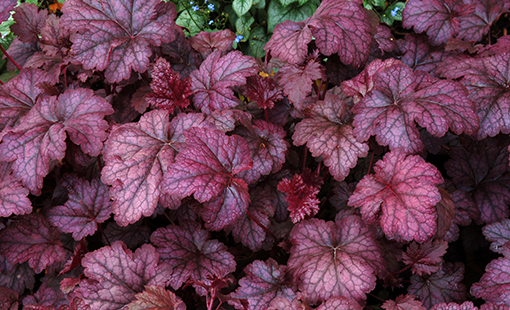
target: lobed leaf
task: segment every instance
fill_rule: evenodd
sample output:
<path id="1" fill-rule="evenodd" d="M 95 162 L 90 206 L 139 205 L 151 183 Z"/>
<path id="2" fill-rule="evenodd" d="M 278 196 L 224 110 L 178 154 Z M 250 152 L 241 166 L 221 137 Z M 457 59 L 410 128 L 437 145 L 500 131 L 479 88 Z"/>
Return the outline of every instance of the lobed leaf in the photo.
<path id="1" fill-rule="evenodd" d="M 37 41 L 39 35 L 42 27 L 44 26 L 48 13 L 46 9 L 40 10 L 36 4 L 30 3 L 22 3 L 16 7 L 15 12 L 13 15 L 13 18 L 16 23 L 11 26 L 11 31 L 18 37 L 20 41 L 25 42 Z"/>
<path id="2" fill-rule="evenodd" d="M 510 306 L 510 258 L 506 256 L 492 261 L 486 266 L 485 271 L 480 280 L 472 285 L 470 292 L 472 295 L 478 298 L 482 298 L 486 301 Z"/>

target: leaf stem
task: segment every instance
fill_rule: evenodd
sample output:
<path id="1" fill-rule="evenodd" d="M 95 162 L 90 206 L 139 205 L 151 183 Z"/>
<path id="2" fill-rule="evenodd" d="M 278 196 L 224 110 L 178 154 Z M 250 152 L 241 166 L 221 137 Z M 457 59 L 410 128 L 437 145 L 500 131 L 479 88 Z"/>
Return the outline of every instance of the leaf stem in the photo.
<path id="1" fill-rule="evenodd" d="M 374 152 L 372 152 L 371 157 L 369 164 L 367 175 L 368 173 L 369 175 L 372 168 L 374 156 Z"/>
<path id="2" fill-rule="evenodd" d="M 0 49 L 9 61 L 10 60 L 21 72 L 22 67 L 10 56 L 1 44 L 0 45 Z"/>

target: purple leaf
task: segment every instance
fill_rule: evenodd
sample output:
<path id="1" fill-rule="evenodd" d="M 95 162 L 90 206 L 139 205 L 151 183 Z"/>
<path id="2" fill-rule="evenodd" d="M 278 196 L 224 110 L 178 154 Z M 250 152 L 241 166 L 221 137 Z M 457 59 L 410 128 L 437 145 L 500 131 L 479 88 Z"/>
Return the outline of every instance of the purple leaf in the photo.
<path id="1" fill-rule="evenodd" d="M 217 50 L 221 52 L 227 52 L 232 50 L 232 43 L 236 37 L 236 34 L 229 29 L 213 32 L 202 31 L 189 39 L 189 42 L 193 48 L 201 53 L 204 59 L 208 57 L 213 51 Z"/>
<path id="2" fill-rule="evenodd" d="M 412 266 L 412 272 L 421 276 L 425 274 L 430 274 L 439 270 L 440 266 L 439 263 L 442 262 L 442 256 L 445 254 L 448 247 L 448 243 L 441 240 L 431 240 L 420 245 L 415 242 L 411 243 L 402 256 L 402 261 L 406 264 Z"/>
<path id="3" fill-rule="evenodd" d="M 460 305 L 456 303 L 452 302 L 453 303 L 440 303 L 435 305 L 430 309 L 433 310 L 478 310 L 471 301 L 466 301 Z"/>
<path id="4" fill-rule="evenodd" d="M 482 228 L 482 231 L 487 240 L 492 242 L 489 248 L 494 252 L 502 254 L 504 247 L 510 247 L 510 219 L 503 219 L 502 221 L 490 224 Z"/>
<path id="5" fill-rule="evenodd" d="M 163 43 L 172 41 L 175 37 L 174 31 L 176 14 L 175 7 L 172 3 L 164 3 L 157 0 L 144 1 L 140 0 L 107 0 L 99 2 L 94 0 L 73 0 L 66 1 L 62 9 L 63 14 L 62 24 L 73 32 L 78 32 L 73 37 L 73 45 L 72 49 L 73 61 L 80 63 L 86 69 L 105 70 L 105 78 L 110 84 L 129 78 L 132 70 L 140 73 L 146 71 L 152 51 L 149 46 L 159 46 Z"/>
<path id="6" fill-rule="evenodd" d="M 127 305 L 127 310 L 185 310 L 186 306 L 185 305 L 180 298 L 176 296 L 173 292 L 166 290 L 160 286 L 147 286 L 143 292 L 135 295 L 136 299 Z"/>
<path id="7" fill-rule="evenodd" d="M 60 234 L 56 228 L 51 226 L 47 220 L 39 213 L 33 213 L 24 216 L 14 221 L 7 227 L 0 231 L 0 242 L 2 246 L 0 249 L 0 254 L 6 257 L 11 264 L 22 263 L 28 261 L 29 266 L 37 273 L 39 273 L 49 266 L 55 263 L 64 262 L 66 258 L 66 253 L 59 238 Z"/>
<path id="8" fill-rule="evenodd" d="M 146 226 L 142 225 L 142 221 L 137 222 L 137 223 L 122 227 L 113 222 L 108 223 L 104 230 L 103 243 L 107 244 L 110 242 L 112 243 L 119 240 L 126 244 L 127 247 L 131 249 L 135 249 L 141 245 L 148 242 L 151 233 L 150 229 Z"/>
<path id="9" fill-rule="evenodd" d="M 304 103 L 305 99 L 312 91 L 312 87 L 316 80 L 325 78 L 325 74 L 324 67 L 319 63 L 312 59 L 305 66 L 301 66 L 290 64 L 286 64 L 279 70 L 278 79 L 279 84 L 283 87 L 283 92 L 294 105 L 298 110 L 303 110 L 307 107 Z"/>
<path id="10" fill-rule="evenodd" d="M 286 194 L 285 200 L 288 204 L 288 210 L 290 213 L 290 217 L 293 223 L 297 223 L 308 217 L 312 217 L 318 213 L 320 200 L 316 196 L 319 192 L 323 182 L 318 173 L 312 172 L 306 167 L 302 174 L 295 174 L 292 180 L 286 178 L 281 180 L 278 184 L 277 190 Z"/>
<path id="11" fill-rule="evenodd" d="M 191 78 L 188 77 L 183 80 L 181 80 L 180 74 L 175 72 L 171 68 L 170 63 L 163 58 L 158 58 L 151 74 L 153 80 L 150 85 L 152 92 L 145 96 L 145 100 L 153 106 L 153 107 L 166 109 L 173 113 L 175 108 L 186 108 L 189 104 L 189 99 L 186 98 L 192 94 L 191 87 Z"/>
<path id="12" fill-rule="evenodd" d="M 240 279 L 239 282 L 240 287 L 233 293 L 229 294 L 232 298 L 247 299 L 249 310 L 266 310 L 273 299 L 279 297 L 284 297 L 290 300 L 296 297 L 296 293 L 294 292 L 293 288 L 288 286 L 284 277 L 286 268 L 286 266 L 279 265 L 276 261 L 270 258 L 265 262 L 256 260 L 243 269 L 247 276 Z"/>
<path id="13" fill-rule="evenodd" d="M 366 299 L 366 294 L 374 288 L 376 279 L 375 274 L 380 267 L 381 257 L 378 246 L 371 231 L 364 225 L 358 216 L 347 216 L 334 223 L 316 219 L 306 220 L 296 225 L 290 235 L 292 245 L 288 266 L 295 280 L 299 280 L 299 287 L 308 301 L 312 304 L 337 296 L 342 296 L 361 301 Z"/>
<path id="14" fill-rule="evenodd" d="M 145 285 L 166 286 L 166 281 L 173 276 L 167 265 L 163 264 L 159 264 L 159 256 L 153 246 L 144 244 L 133 253 L 120 241 L 116 241 L 110 246 L 106 246 L 95 251 L 86 254 L 82 261 L 85 275 L 88 279 L 81 282 L 79 287 L 75 290 L 72 296 L 81 298 L 93 309 L 109 310 L 118 309 L 134 300 L 136 293 L 143 292 Z"/>
<path id="15" fill-rule="evenodd" d="M 444 302 L 448 303 L 453 301 L 456 302 L 461 302 L 466 300 L 466 287 L 461 283 L 464 276 L 464 264 L 457 262 L 453 264 L 449 263 L 443 264 L 442 268 L 435 273 L 423 277 L 416 275 L 411 275 L 411 284 L 408 289 L 409 293 L 414 295 L 423 302 L 423 304 L 426 308 L 430 308 L 435 304 Z"/>
<path id="16" fill-rule="evenodd" d="M 209 240 L 210 236 L 209 232 L 202 229 L 198 223 L 185 220 L 178 226 L 171 225 L 164 228 L 157 229 L 151 236 L 151 242 L 155 244 L 162 260 L 172 268 L 172 275 L 169 279 L 170 284 L 176 291 L 184 283 L 189 280 L 200 282 L 207 282 L 209 278 L 214 276 L 221 278 L 234 271 L 236 263 L 234 260 L 234 256 L 227 251 L 227 247 L 222 243 L 216 240 Z"/>
<path id="17" fill-rule="evenodd" d="M 67 56 L 72 44 L 70 40 L 70 34 L 69 30 L 61 26 L 60 22 L 60 18 L 52 14 L 46 19 L 44 26 L 41 29 L 40 33 L 41 37 L 39 43 L 45 55 L 50 56 L 60 56 L 63 58 Z"/>
<path id="18" fill-rule="evenodd" d="M 32 56 L 38 51 L 40 51 L 39 45 L 37 41 L 33 41 L 26 43 L 21 42 L 16 36 L 12 42 L 7 51 L 10 56 L 21 66 L 24 67 L 28 59 Z M 11 71 L 17 69 L 13 63 L 9 61 L 7 64 L 7 69 Z"/>
<path id="19" fill-rule="evenodd" d="M 112 206 L 116 222 L 122 227 L 136 222 L 143 216 L 151 216 L 154 212 L 161 195 L 160 184 L 166 169 L 174 160 L 176 153 L 183 148 L 183 132 L 187 129 L 194 126 L 203 126 L 214 128 L 212 124 L 205 122 L 203 114 L 180 114 L 169 122 L 169 111 L 161 110 L 156 110 L 144 114 L 138 123 L 130 123 L 114 127 L 106 143 L 104 154 L 105 166 L 102 171 L 102 181 L 112 186 L 110 193 L 114 201 Z"/>
<path id="20" fill-rule="evenodd" d="M 245 85 L 247 76 L 257 74 L 258 65 L 254 58 L 250 56 L 243 56 L 241 52 L 237 51 L 233 51 L 222 57 L 220 51 L 216 50 L 209 55 L 201 65 L 200 69 L 191 73 L 192 85 L 192 90 L 194 94 L 194 103 L 196 108 L 207 114 L 216 109 L 225 109 L 236 106 L 240 103 L 230 87 Z"/>
<path id="21" fill-rule="evenodd" d="M 414 26 L 415 32 L 420 33 L 426 31 L 432 45 L 439 45 L 447 42 L 447 40 L 457 35 L 460 29 L 460 18 L 469 15 L 473 11 L 473 7 L 458 1 L 450 0 L 433 0 L 427 1 L 413 0 L 409 0 L 402 14 L 402 20 L 404 28 L 410 28 Z"/>
<path id="22" fill-rule="evenodd" d="M 262 175 L 267 175 L 278 172 L 282 167 L 285 162 L 287 151 L 289 144 L 286 140 L 284 140 L 286 133 L 283 127 L 261 120 L 254 120 L 250 129 L 244 128 L 235 131 L 234 133 L 244 138 L 251 150 L 251 156 L 253 160 L 253 168 L 241 172 L 237 175 L 249 184 L 255 183 Z"/>
<path id="23" fill-rule="evenodd" d="M 245 215 L 241 216 L 235 223 L 226 229 L 227 232 L 231 231 L 235 241 L 241 243 L 255 252 L 262 249 L 264 240 L 266 240 L 266 231 L 260 226 L 262 225 L 268 228 L 271 223 L 269 218 L 273 216 L 275 212 L 270 193 L 268 193 L 261 187 L 257 187 L 250 191 L 251 202 Z"/>
<path id="24" fill-rule="evenodd" d="M 340 296 L 336 296 L 329 299 L 322 304 L 316 309 L 319 310 L 361 310 L 363 309 L 357 301 L 353 299 Z"/>
<path id="25" fill-rule="evenodd" d="M 0 3 L 0 23 L 6 21 L 10 16 L 10 11 L 12 11 L 17 4 L 17 1 L 15 0 L 5 0 Z"/>
<path id="26" fill-rule="evenodd" d="M 423 242 L 435 234 L 437 213 L 434 206 L 442 199 L 436 184 L 443 183 L 443 179 L 436 167 L 426 162 L 418 155 L 407 156 L 400 148 L 385 155 L 382 160 L 376 163 L 374 167 L 375 175 L 366 175 L 358 184 L 353 194 L 349 199 L 348 206 L 359 207 L 364 220 L 371 222 L 379 221 L 384 232 L 389 239 Z"/>
<path id="27" fill-rule="evenodd" d="M 29 310 L 52 310 L 59 306 L 62 302 L 61 298 L 65 300 L 64 294 L 61 292 L 56 292 L 53 288 L 49 286 L 47 282 L 44 282 L 37 290 L 35 294 L 27 296 L 23 299 L 23 303 L 24 309 Z"/>
<path id="28" fill-rule="evenodd" d="M 246 212 L 249 201 L 246 182 L 234 176 L 240 172 L 251 168 L 253 164 L 251 157 L 251 152 L 246 142 L 239 136 L 226 136 L 222 131 L 203 128 L 191 128 L 184 133 L 186 140 L 186 148 L 177 155 L 174 163 L 169 166 L 162 185 L 164 191 L 172 195 L 176 195 L 181 199 L 194 193 L 194 198 L 200 202 L 209 202 L 206 207 L 207 217 L 206 222 L 212 223 L 216 220 L 221 220 L 222 222 L 214 224 L 216 230 L 234 222 L 238 218 Z"/>
<path id="29" fill-rule="evenodd" d="M 34 274 L 34 270 L 29 267 L 27 263 L 19 264 L 10 264 L 6 259 L 2 258 L 5 261 L 1 263 L 3 265 L 5 264 L 8 268 L 5 273 L 0 273 L 0 287 L 4 287 L 15 290 L 17 293 L 22 294 L 26 289 L 33 290 L 35 282 Z"/>
<path id="30" fill-rule="evenodd" d="M 485 272 L 479 281 L 479 282 L 473 284 L 470 291 L 472 295 L 478 298 L 483 298 L 485 301 L 490 302 L 498 303 L 510 306 L 510 258 L 506 256 L 490 262 L 486 267 Z"/>
<path id="31" fill-rule="evenodd" d="M 19 118 L 28 112 L 35 104 L 37 100 L 43 93 L 43 89 L 36 86 L 40 83 L 48 82 L 51 80 L 43 70 L 29 68 L 19 71 L 21 73 L 0 87 L 0 131 L 9 126 L 13 126 L 17 123 Z"/>
<path id="32" fill-rule="evenodd" d="M 333 88 L 335 89 L 327 92 L 324 101 L 319 101 L 311 110 L 307 118 L 298 123 L 292 138 L 296 146 L 300 146 L 306 143 L 311 152 L 314 157 L 323 157 L 325 165 L 329 167 L 329 171 L 337 181 L 342 181 L 356 165 L 358 158 L 367 156 L 368 152 L 368 144 L 359 142 L 353 137 L 353 128 L 350 122 L 350 117 L 349 108 L 346 101 L 347 97 L 341 92 L 340 88 Z"/>
<path id="33" fill-rule="evenodd" d="M 302 23 L 287 21 L 275 27 L 274 34 L 265 46 L 265 50 L 270 51 L 273 57 L 277 57 L 292 64 L 299 64 L 304 62 L 308 50 L 307 46 L 314 36 L 316 45 L 322 54 L 329 56 L 333 54 L 338 54 L 342 62 L 347 65 L 361 66 L 367 60 L 372 42 L 372 27 L 369 18 L 360 2 L 328 0 L 322 2 L 314 14 Z"/>
<path id="34" fill-rule="evenodd" d="M 51 224 L 57 227 L 62 231 L 68 233 L 72 233 L 74 239 L 78 241 L 87 236 L 92 235 L 96 232 L 98 224 L 107 220 L 110 216 L 111 212 L 109 192 L 109 188 L 97 179 L 93 179 L 90 183 L 84 179 L 80 179 L 71 184 L 68 189 L 69 193 L 69 200 L 62 206 L 53 207 L 49 212 L 47 216 Z"/>
<path id="35" fill-rule="evenodd" d="M 374 36 L 374 38 L 378 45 L 378 47 L 381 51 L 388 52 L 388 53 L 397 50 L 398 47 L 397 42 L 391 31 L 391 29 L 387 26 L 381 23 L 379 23 L 376 28 L 377 32 Z"/>
<path id="36" fill-rule="evenodd" d="M 386 310 L 425 310 L 427 309 L 423 306 L 421 302 L 415 300 L 413 295 L 401 295 L 396 298 L 395 301 L 391 300 L 389 300 L 385 301 L 381 307 L 382 308 Z"/>
<path id="37" fill-rule="evenodd" d="M 506 134 L 510 133 L 510 92 L 507 87 L 507 81 L 510 80 L 510 52 L 487 57 L 462 59 L 460 60 L 454 58 L 446 60 L 441 71 L 442 75 L 449 78 L 463 78 L 459 81 L 466 86 L 469 92 L 469 97 L 475 104 L 476 108 L 476 112 L 480 120 L 480 129 L 476 137 L 480 140 L 488 136 L 492 137 L 501 132 Z"/>
<path id="38" fill-rule="evenodd" d="M 22 3 L 16 7 L 15 12 L 12 17 L 16 23 L 11 26 L 11 30 L 15 35 L 19 37 L 20 41 L 24 42 L 37 41 L 41 28 L 45 25 L 45 21 L 48 15 L 48 13 L 46 9 L 38 11 L 38 6 L 34 4 L 30 3 Z"/>
<path id="39" fill-rule="evenodd" d="M 18 293 L 13 290 L 4 287 L 0 287 L 0 302 L 5 308 L 3 309 L 10 310 L 15 310 L 19 309 L 18 307 L 19 303 L 18 301 L 19 297 Z M 16 1 L 14 1 L 14 4 L 16 4 Z"/>
<path id="40" fill-rule="evenodd" d="M 32 212 L 32 206 L 31 202 L 28 198 L 29 190 L 23 187 L 20 181 L 13 174 L 11 163 L 1 162 L 0 165 L 0 217 L 8 217 L 13 214 L 18 215 L 27 214 Z"/>
<path id="41" fill-rule="evenodd" d="M 480 218 L 479 222 L 488 223 L 496 222 L 508 217 L 510 213 L 508 205 L 510 204 L 510 176 L 508 164 L 508 153 L 506 145 L 502 146 L 498 145 L 497 142 L 491 139 L 486 139 L 478 144 L 473 153 L 469 152 L 463 148 L 455 148 L 450 151 L 451 159 L 447 161 L 444 165 L 449 176 L 451 176 L 454 182 L 459 189 L 469 192 L 477 207 L 480 211 Z"/>
<path id="42" fill-rule="evenodd" d="M 459 39 L 473 41 L 479 41 L 489 32 L 491 24 L 498 19 L 500 15 L 510 10 L 510 2 L 503 0 L 470 0 L 469 3 L 474 7 L 474 11 L 467 15 L 459 16 L 458 19 L 460 22 L 460 30 L 457 38 Z"/>
<path id="43" fill-rule="evenodd" d="M 426 128 L 432 135 L 441 137 L 450 129 L 457 134 L 463 133 L 474 134 L 478 129 L 479 121 L 474 111 L 474 104 L 467 98 L 468 93 L 462 85 L 453 81 L 437 79 L 422 71 L 413 71 L 401 62 L 396 62 L 393 66 L 379 69 L 373 77 L 373 89 L 359 102 L 351 109 L 355 115 L 353 124 L 355 137 L 362 141 L 366 141 L 372 135 L 376 135 L 377 142 L 382 145 L 389 145 L 391 149 L 402 147 L 408 154 L 420 151 L 423 147 L 416 124 Z"/>
<path id="44" fill-rule="evenodd" d="M 283 99 L 283 95 L 281 89 L 277 87 L 276 83 L 274 79 L 270 77 L 263 77 L 259 75 L 247 77 L 246 89 L 245 96 L 249 98 L 251 101 L 255 101 L 260 109 L 272 109 L 276 101 Z"/>
<path id="45" fill-rule="evenodd" d="M 64 158 L 66 146 L 65 141 L 67 132 L 72 142 L 79 145 L 84 152 L 92 156 L 97 156 L 103 148 L 102 141 L 106 139 L 108 126 L 107 122 L 103 120 L 104 116 L 113 113 L 113 109 L 105 99 L 95 96 L 92 90 L 81 88 L 77 89 L 69 89 L 57 97 L 45 97 L 34 106 L 27 114 L 22 117 L 18 126 L 6 133 L 0 146 L 0 160 L 14 161 L 13 167 L 15 175 L 21 179 L 24 186 L 28 188 L 32 194 L 40 195 L 44 176 L 48 174 L 50 167 L 60 160 Z"/>

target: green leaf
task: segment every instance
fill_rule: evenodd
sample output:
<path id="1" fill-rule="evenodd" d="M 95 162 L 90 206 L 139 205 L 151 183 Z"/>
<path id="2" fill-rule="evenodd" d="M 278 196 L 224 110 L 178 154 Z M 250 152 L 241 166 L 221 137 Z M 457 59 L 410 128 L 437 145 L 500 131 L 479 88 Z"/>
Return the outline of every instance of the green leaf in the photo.
<path id="1" fill-rule="evenodd" d="M 317 1 L 309 1 L 300 7 L 298 3 L 292 3 L 285 7 L 283 7 L 279 0 L 271 0 L 268 9 L 268 32 L 272 33 L 276 25 L 285 21 L 290 20 L 295 22 L 299 22 L 304 20 L 312 15 L 315 11 L 320 3 Z"/>
<path id="2" fill-rule="evenodd" d="M 239 17 L 241 17 L 247 13 L 251 8 L 253 4 L 253 0 L 235 0 L 232 2 L 232 6 L 234 10 Z"/>
<path id="3" fill-rule="evenodd" d="M 264 9 L 266 5 L 266 0 L 255 0 L 253 3 L 255 7 L 256 8 L 261 10 L 265 10 Z"/>
<path id="4" fill-rule="evenodd" d="M 184 10 L 175 21 L 177 25 L 181 26 L 186 28 L 185 32 L 189 33 L 190 36 L 193 36 L 199 33 L 203 28 L 205 24 L 205 19 L 203 16 L 196 14 L 192 14 L 192 16 L 190 16 L 187 10 Z"/>
<path id="5" fill-rule="evenodd" d="M 250 34 L 251 26 L 254 22 L 255 21 L 254 17 L 251 16 L 251 14 L 246 14 L 239 18 L 236 22 L 236 29 L 237 33 L 244 36 L 244 38 L 248 38 Z"/>
<path id="6" fill-rule="evenodd" d="M 259 57 L 261 58 L 265 56 L 265 52 L 264 48 L 265 44 L 269 41 L 269 36 L 266 35 L 264 27 L 258 26 L 254 28 L 253 28 L 250 33 L 250 37 L 248 41 L 249 44 L 249 48 L 247 52 L 249 56 L 250 55 L 256 58 Z"/>
<path id="7" fill-rule="evenodd" d="M 384 9 L 386 5 L 386 1 L 384 0 L 372 0 L 368 1 L 374 6 L 377 7 L 382 8 Z"/>

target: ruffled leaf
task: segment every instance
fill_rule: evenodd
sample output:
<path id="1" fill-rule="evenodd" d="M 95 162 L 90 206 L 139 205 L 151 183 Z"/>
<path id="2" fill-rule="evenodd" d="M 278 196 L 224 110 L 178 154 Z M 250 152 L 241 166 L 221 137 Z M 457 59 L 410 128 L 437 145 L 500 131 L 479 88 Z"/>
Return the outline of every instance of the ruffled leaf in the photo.
<path id="1" fill-rule="evenodd" d="M 28 42 L 32 41 L 37 40 L 40 33 L 41 28 L 45 25 L 45 21 L 48 15 L 47 10 L 39 10 L 38 6 L 32 3 L 22 3 L 16 7 L 15 12 L 13 15 L 13 18 L 16 23 L 11 26 L 11 31 L 18 37 L 20 41 L 24 42 Z"/>
<path id="2" fill-rule="evenodd" d="M 191 73 L 192 85 L 192 90 L 194 94 L 194 103 L 196 108 L 208 114 L 212 111 L 218 109 L 225 109 L 236 106 L 240 103 L 232 91 L 231 87 L 243 85 L 246 83 L 246 77 L 257 73 L 258 65 L 254 58 L 250 56 L 244 56 L 238 51 L 234 51 L 222 56 L 220 51 L 214 51 L 207 57 L 201 65 L 200 69 Z"/>
<path id="3" fill-rule="evenodd" d="M 277 87 L 274 79 L 269 77 L 263 77 L 259 75 L 247 77 L 246 89 L 245 96 L 249 98 L 251 101 L 255 101 L 260 109 L 272 109 L 276 101 L 283 99 L 283 95 L 281 89 Z"/>
<path id="4" fill-rule="evenodd" d="M 224 30 L 212 32 L 202 31 L 196 35 L 189 38 L 189 42 L 193 48 L 201 53 L 204 59 L 209 55 L 215 50 L 219 50 L 221 52 L 226 52 L 232 50 L 232 42 L 236 39 L 236 34 L 229 29 L 224 29 Z"/>
<path id="5" fill-rule="evenodd" d="M 189 280 L 206 283 L 214 276 L 219 278 L 223 278 L 229 273 L 235 270 L 236 263 L 234 260 L 234 256 L 227 251 L 227 247 L 222 243 L 216 240 L 209 240 L 210 236 L 209 232 L 201 228 L 199 224 L 185 220 L 180 222 L 180 226 L 171 225 L 164 228 L 157 229 L 151 236 L 151 242 L 155 244 L 162 260 L 172 268 L 172 275 L 169 279 L 170 285 L 176 290 L 182 286 L 182 284 Z"/>
<path id="6" fill-rule="evenodd" d="M 502 254 L 504 247 L 510 248 L 510 219 L 503 219 L 502 221 L 490 224 L 482 228 L 482 232 L 488 241 L 491 241 L 490 249 L 495 252 Z"/>
<path id="7" fill-rule="evenodd" d="M 382 308 L 386 310 L 426 310 L 426 309 L 422 304 L 420 301 L 415 300 L 413 295 L 401 295 L 396 298 L 395 301 L 391 300 L 389 300 L 385 301 L 381 307 Z"/>
<path id="8" fill-rule="evenodd" d="M 490 27 L 498 18 L 501 14 L 510 11 L 510 2 L 503 0 L 472 0 L 468 2 L 475 8 L 469 15 L 458 16 L 458 20 L 460 21 L 460 30 L 457 38 L 462 40 L 479 41 L 489 32 Z"/>
<path id="9" fill-rule="evenodd" d="M 12 163 L 2 162 L 0 164 L 0 217 L 8 217 L 13 214 L 18 215 L 27 214 L 32 212 L 32 205 L 30 199 L 28 199 L 29 190 L 23 187 L 19 179 L 14 176 L 12 170 Z"/>
<path id="10" fill-rule="evenodd" d="M 316 80 L 325 78 L 324 66 L 312 59 L 303 66 L 299 66 L 291 64 L 286 64 L 281 68 L 279 69 L 278 80 L 279 84 L 282 85 L 284 94 L 288 96 L 288 98 L 294 105 L 298 109 L 303 110 L 307 107 L 304 104 L 305 99 L 312 91 L 312 87 Z"/>
<path id="11" fill-rule="evenodd" d="M 435 240 L 433 241 L 429 241 L 420 245 L 414 242 L 410 244 L 406 251 L 402 255 L 402 259 L 405 264 L 412 266 L 412 272 L 421 276 L 425 274 L 429 274 L 438 271 L 440 267 L 439 263 L 442 261 L 442 256 L 445 254 L 448 247 L 448 243 L 441 240 Z"/>
<path id="12" fill-rule="evenodd" d="M 4 0 L 6 1 L 2 1 L 0 5 L 0 22 L 4 22 L 5 21 L 10 17 L 10 13 L 14 8 L 17 4 L 17 1 L 15 0 Z"/>
<path id="13" fill-rule="evenodd" d="M 176 296 L 173 292 L 166 290 L 162 287 L 158 286 L 147 286 L 144 292 L 135 295 L 136 298 L 137 299 L 127 305 L 127 310 L 185 310 L 186 306 L 185 305 L 180 298 Z"/>
<path id="14" fill-rule="evenodd" d="M 361 301 L 366 299 L 366 294 L 374 288 L 376 279 L 375 274 L 380 267 L 381 257 L 378 246 L 371 231 L 363 225 L 362 220 L 356 216 L 347 216 L 334 223 L 316 219 L 306 220 L 296 225 L 290 235 L 292 245 L 288 266 L 295 280 L 298 281 L 300 290 L 304 293 L 307 300 L 313 304 L 337 296 L 341 296 Z"/>
<path id="15" fill-rule="evenodd" d="M 479 282 L 473 284 L 470 291 L 472 295 L 478 298 L 482 298 L 488 302 L 500 303 L 510 307 L 510 258 L 506 256 L 490 262 L 486 267 L 485 272 L 479 281 Z"/>
<path id="16" fill-rule="evenodd" d="M 163 3 L 158 0 L 143 1 L 139 0 L 106 0 L 101 2 L 94 0 L 73 0 L 66 1 L 62 9 L 63 14 L 62 24 L 73 32 L 78 32 L 73 37 L 73 45 L 72 50 L 73 60 L 83 65 L 85 69 L 105 70 L 105 78 L 110 83 L 115 83 L 128 78 L 133 70 L 140 73 L 146 71 L 152 51 L 149 46 L 157 46 L 172 41 L 175 37 L 175 22 L 176 14 L 175 7 L 171 2 Z"/>

